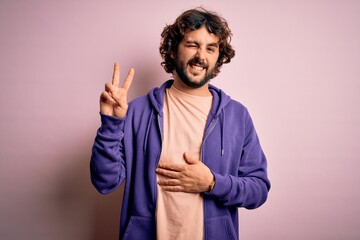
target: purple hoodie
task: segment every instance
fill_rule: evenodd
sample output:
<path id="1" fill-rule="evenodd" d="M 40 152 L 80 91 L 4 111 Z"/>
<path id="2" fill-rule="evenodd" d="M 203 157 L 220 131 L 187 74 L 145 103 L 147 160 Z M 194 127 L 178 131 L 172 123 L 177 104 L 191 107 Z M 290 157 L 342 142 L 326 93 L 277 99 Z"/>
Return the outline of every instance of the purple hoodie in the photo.
<path id="1" fill-rule="evenodd" d="M 120 230 L 120 239 L 156 239 L 156 219 L 155 215 L 157 200 L 156 168 L 161 154 L 163 127 L 163 106 L 165 89 L 171 86 L 173 81 L 169 80 L 159 88 L 155 88 L 146 95 L 138 98 L 130 102 L 126 117 L 122 119 L 101 114 L 101 126 L 98 131 L 94 142 L 90 164 L 91 176 L 92 183 L 99 192 L 104 194 L 112 192 L 125 180 L 125 187 L 121 213 Z M 242 207 L 249 209 L 257 208 L 266 201 L 270 185 L 267 175 L 267 162 L 250 116 L 246 108 L 238 102 L 233 100 L 222 91 L 209 84 L 209 88 L 213 96 L 213 103 L 206 124 L 201 152 L 201 161 L 211 169 L 216 181 L 213 191 L 206 193 L 202 193 L 204 202 L 204 240 L 239 239 L 238 222 L 238 212 L 237 208 Z"/>

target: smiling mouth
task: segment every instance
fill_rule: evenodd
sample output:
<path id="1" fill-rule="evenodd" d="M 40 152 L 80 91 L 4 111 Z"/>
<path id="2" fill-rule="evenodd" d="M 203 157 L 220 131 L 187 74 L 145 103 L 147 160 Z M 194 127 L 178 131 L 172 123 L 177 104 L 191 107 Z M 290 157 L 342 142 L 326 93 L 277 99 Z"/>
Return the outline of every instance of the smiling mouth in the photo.
<path id="1" fill-rule="evenodd" d="M 205 67 L 197 64 L 189 64 L 189 66 L 193 69 L 197 71 L 201 71 L 205 69 Z"/>

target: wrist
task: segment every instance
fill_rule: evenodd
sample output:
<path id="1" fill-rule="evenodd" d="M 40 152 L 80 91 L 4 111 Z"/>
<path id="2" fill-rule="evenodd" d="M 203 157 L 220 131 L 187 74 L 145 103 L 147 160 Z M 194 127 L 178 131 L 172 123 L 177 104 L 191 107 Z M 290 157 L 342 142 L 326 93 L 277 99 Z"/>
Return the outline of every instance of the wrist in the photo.
<path id="1" fill-rule="evenodd" d="M 209 185 L 208 190 L 207 192 L 211 192 L 213 189 L 215 185 L 215 177 L 212 173 L 212 181 Z"/>

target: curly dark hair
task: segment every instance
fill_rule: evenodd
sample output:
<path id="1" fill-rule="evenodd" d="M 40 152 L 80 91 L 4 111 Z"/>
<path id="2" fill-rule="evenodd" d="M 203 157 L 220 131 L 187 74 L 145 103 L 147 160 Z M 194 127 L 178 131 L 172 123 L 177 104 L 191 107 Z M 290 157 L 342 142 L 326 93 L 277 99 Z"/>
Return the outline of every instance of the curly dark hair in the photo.
<path id="1" fill-rule="evenodd" d="M 161 64 L 167 73 L 172 73 L 175 68 L 175 61 L 172 56 L 177 53 L 179 43 L 181 42 L 187 30 L 193 31 L 200 28 L 204 25 L 209 32 L 216 35 L 219 39 L 219 57 L 216 64 L 213 77 L 217 76 L 220 71 L 221 66 L 225 63 L 229 63 L 235 55 L 235 51 L 230 43 L 232 34 L 225 19 L 213 12 L 208 11 L 203 8 L 196 8 L 185 11 L 181 14 L 172 25 L 167 25 L 161 34 L 161 42 L 159 50 L 163 61 Z"/>

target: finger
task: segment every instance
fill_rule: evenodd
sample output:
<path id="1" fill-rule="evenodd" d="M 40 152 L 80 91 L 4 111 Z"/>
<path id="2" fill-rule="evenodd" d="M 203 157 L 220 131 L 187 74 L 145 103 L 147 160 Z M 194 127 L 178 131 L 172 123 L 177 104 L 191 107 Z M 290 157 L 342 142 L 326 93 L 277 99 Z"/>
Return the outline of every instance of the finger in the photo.
<path id="1" fill-rule="evenodd" d="M 192 155 L 187 152 L 184 153 L 184 158 L 187 163 L 191 164 L 195 164 L 200 161 L 199 159 L 194 156 L 196 155 Z"/>
<path id="2" fill-rule="evenodd" d="M 160 162 L 162 163 L 159 163 L 158 168 L 165 169 L 171 171 L 179 172 L 183 170 L 184 169 L 184 165 L 177 164 L 164 162 Z"/>
<path id="3" fill-rule="evenodd" d="M 159 168 L 157 168 L 156 171 L 156 173 L 160 175 L 168 178 L 176 179 L 180 176 L 178 176 L 178 172 L 170 171 L 172 170 L 167 170 Z"/>
<path id="4" fill-rule="evenodd" d="M 104 101 L 111 103 L 115 103 L 115 100 L 111 97 L 107 91 L 105 91 L 101 94 L 100 98 L 103 102 Z"/>
<path id="5" fill-rule="evenodd" d="M 159 180 L 158 183 L 159 185 L 164 186 L 179 186 L 180 184 L 179 180 L 175 179 L 171 179 L 169 180 Z"/>
<path id="6" fill-rule="evenodd" d="M 112 84 L 116 86 L 119 86 L 120 76 L 120 70 L 119 65 L 118 63 L 114 63 L 114 67 L 112 80 Z"/>
<path id="7" fill-rule="evenodd" d="M 117 86 L 116 86 L 109 82 L 105 83 L 105 91 L 108 91 L 110 93 L 116 93 L 120 88 Z"/>
<path id="8" fill-rule="evenodd" d="M 114 96 L 114 90 L 115 92 L 114 87 L 114 85 L 110 84 L 112 83 L 107 82 L 105 85 L 105 90 L 111 98 L 112 97 Z"/>
<path id="9" fill-rule="evenodd" d="M 163 190 L 171 192 L 187 192 L 180 186 L 161 186 Z"/>
<path id="10" fill-rule="evenodd" d="M 126 89 L 128 91 L 132 83 L 135 72 L 134 68 L 130 68 L 130 69 L 126 78 L 123 84 L 122 88 Z"/>
<path id="11" fill-rule="evenodd" d="M 109 92 L 113 90 L 113 85 L 111 83 L 107 82 L 106 84 L 105 82 L 105 91 L 108 91 Z"/>

